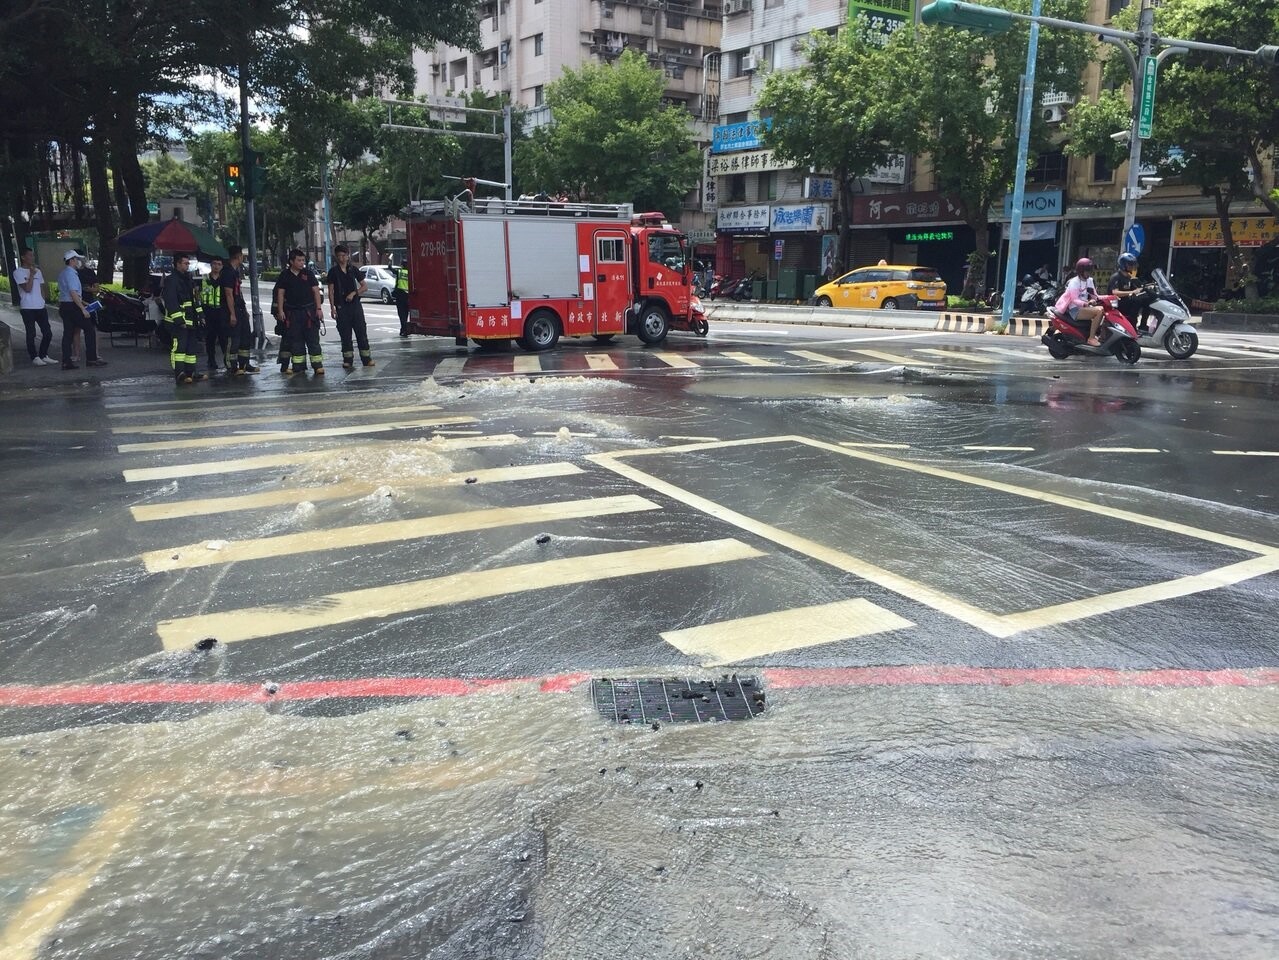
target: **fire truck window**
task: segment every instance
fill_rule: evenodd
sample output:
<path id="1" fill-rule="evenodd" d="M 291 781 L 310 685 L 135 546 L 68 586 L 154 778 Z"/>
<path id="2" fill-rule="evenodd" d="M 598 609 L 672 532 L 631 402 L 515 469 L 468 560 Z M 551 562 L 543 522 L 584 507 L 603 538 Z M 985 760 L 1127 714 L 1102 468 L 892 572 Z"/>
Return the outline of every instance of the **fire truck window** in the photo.
<path id="1" fill-rule="evenodd" d="M 624 248 L 624 240 L 620 238 L 598 238 L 597 243 L 597 260 L 601 262 L 620 263 L 625 261 Z"/>
<path id="2" fill-rule="evenodd" d="M 650 236 L 648 242 L 649 261 L 680 271 L 683 267 L 684 252 L 677 236 L 659 234 Z"/>

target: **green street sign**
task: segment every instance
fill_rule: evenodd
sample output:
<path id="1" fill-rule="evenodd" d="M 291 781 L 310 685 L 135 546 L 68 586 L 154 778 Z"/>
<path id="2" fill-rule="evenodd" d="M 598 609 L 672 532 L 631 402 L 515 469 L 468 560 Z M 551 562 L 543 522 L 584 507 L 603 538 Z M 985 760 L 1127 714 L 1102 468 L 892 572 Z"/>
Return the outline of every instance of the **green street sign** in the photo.
<path id="1" fill-rule="evenodd" d="M 1150 56 L 1145 58 L 1142 76 L 1142 87 L 1138 118 L 1138 137 L 1142 139 L 1150 138 L 1152 134 L 1158 63 L 1156 57 Z"/>
<path id="2" fill-rule="evenodd" d="M 160 209 L 158 202 L 151 201 L 147 203 L 147 210 L 148 214 L 158 214 Z"/>

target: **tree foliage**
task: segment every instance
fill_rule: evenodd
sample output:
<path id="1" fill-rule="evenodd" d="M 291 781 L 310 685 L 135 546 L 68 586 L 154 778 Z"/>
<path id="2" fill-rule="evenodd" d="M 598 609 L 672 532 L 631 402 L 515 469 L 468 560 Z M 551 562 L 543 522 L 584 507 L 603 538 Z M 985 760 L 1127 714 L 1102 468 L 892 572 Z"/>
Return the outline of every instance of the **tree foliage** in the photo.
<path id="1" fill-rule="evenodd" d="M 692 141 L 687 111 L 661 103 L 666 80 L 661 72 L 650 68 L 640 54 L 627 50 L 613 65 L 585 65 L 579 70 L 566 70 L 562 78 L 545 88 L 552 121 L 537 129 L 516 155 L 520 181 L 528 188 L 553 192 L 564 189 L 575 199 L 613 203 L 632 202 L 637 209 L 662 211 L 677 219 L 682 197 L 699 182 L 700 157 Z"/>
<path id="2" fill-rule="evenodd" d="M 1000 207 L 1016 176 L 1020 82 L 1025 69 L 1029 27 L 1019 20 L 1006 32 L 986 36 L 948 26 L 898 30 L 886 48 L 892 105 L 914 122 L 895 145 L 906 152 L 929 155 L 938 189 L 953 200 L 977 238 L 963 295 L 973 297 L 976 284 L 982 281 L 990 251 L 987 217 L 991 207 Z M 1048 89 L 1075 97 L 1081 86 L 1081 69 L 1088 61 L 1094 41 L 1079 32 L 1043 28 L 1040 32 L 1032 104 L 1038 104 Z M 1042 15 L 1081 22 L 1087 9 L 1083 0 L 1045 0 Z M 1031 109 L 1028 162 L 1050 146 L 1049 131 L 1039 109 Z M 1025 13 L 1031 5 L 1025 0 L 1012 0 L 998 6 Z"/>
<path id="3" fill-rule="evenodd" d="M 902 113 L 890 102 L 886 81 L 888 75 L 885 53 L 856 30 L 846 29 L 836 36 L 815 33 L 804 45 L 805 63 L 793 71 L 769 73 L 757 102 L 761 115 L 773 117 L 773 126 L 765 135 L 765 143 L 780 158 L 801 167 L 832 172 L 840 189 L 841 252 L 847 266 L 851 219 L 851 206 L 856 182 L 888 159 L 888 143 L 903 139 L 909 132 Z"/>

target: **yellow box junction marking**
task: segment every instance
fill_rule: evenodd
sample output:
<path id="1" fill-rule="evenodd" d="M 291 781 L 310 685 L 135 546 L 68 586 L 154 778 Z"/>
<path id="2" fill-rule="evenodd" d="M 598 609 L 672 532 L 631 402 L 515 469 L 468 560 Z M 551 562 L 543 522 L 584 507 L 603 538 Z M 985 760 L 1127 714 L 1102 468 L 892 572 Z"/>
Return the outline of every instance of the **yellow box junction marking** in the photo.
<path id="1" fill-rule="evenodd" d="M 1226 586 L 1279 570 L 1279 548 L 1160 518 L 1098 505 L 1074 498 L 845 447 L 805 437 L 793 435 L 594 454 L 587 459 L 687 505 L 733 525 L 913 599 L 1000 638 L 1031 630 Z M 831 547 L 765 523 L 646 473 L 624 460 L 645 456 L 778 443 L 796 443 L 883 465 L 1133 523 L 1251 553 L 1257 557 L 1195 575 L 1072 602 L 1011 614 L 996 614 Z"/>
<path id="2" fill-rule="evenodd" d="M 363 620 L 389 617 L 484 598 L 656 572 L 700 566 L 764 556 L 762 552 L 733 538 L 600 553 L 462 573 L 392 585 L 333 594 L 293 605 L 256 607 L 163 621 L 156 627 L 164 649 L 181 649 L 208 635 L 225 642 L 237 642 Z"/>
<path id="3" fill-rule="evenodd" d="M 857 598 L 828 604 L 792 609 L 662 633 L 660 637 L 687 655 L 700 658 L 706 667 L 742 662 L 775 653 L 825 644 L 887 631 L 913 627 L 913 623 L 863 598 Z"/>
<path id="4" fill-rule="evenodd" d="M 439 476 L 398 478 L 385 484 L 359 481 L 336 483 L 324 486 L 286 488 L 239 496 L 179 501 L 134 506 L 130 509 L 135 520 L 141 522 L 198 517 L 222 513 L 299 503 L 305 501 L 328 500 L 366 496 L 383 486 L 390 486 L 393 490 L 463 485 L 468 483 L 483 484 L 563 476 L 582 473 L 581 467 L 565 462 L 513 467 L 491 468 L 444 474 Z"/>
<path id="5" fill-rule="evenodd" d="M 515 525 L 610 515 L 658 509 L 658 505 L 636 495 L 622 495 L 513 507 L 496 507 L 441 515 L 327 529 L 255 539 L 223 541 L 220 549 L 208 549 L 207 541 L 148 552 L 139 557 L 150 573 L 293 555 L 315 551 L 386 543 Z"/>
<path id="6" fill-rule="evenodd" d="M 282 442 L 359 435 L 453 424 L 478 422 L 472 416 L 448 416 L 432 418 L 306 430 L 285 430 L 179 440 L 154 441 L 120 444 L 117 449 L 122 453 L 133 452 L 152 452 L 219 447 L 268 442 Z"/>

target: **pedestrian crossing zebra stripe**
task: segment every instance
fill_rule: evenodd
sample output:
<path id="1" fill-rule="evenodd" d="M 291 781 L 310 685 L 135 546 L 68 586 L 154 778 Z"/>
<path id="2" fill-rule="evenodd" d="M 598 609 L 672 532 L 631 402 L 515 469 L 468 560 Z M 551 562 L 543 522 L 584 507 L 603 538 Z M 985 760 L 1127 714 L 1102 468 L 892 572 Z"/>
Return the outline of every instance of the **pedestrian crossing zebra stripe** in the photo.
<path id="1" fill-rule="evenodd" d="M 327 550 L 386 543 L 526 524 L 605 516 L 659 509 L 657 504 L 636 495 L 621 495 L 510 507 L 497 507 L 447 514 L 309 531 L 272 537 L 221 542 L 218 550 L 210 549 L 207 541 L 148 552 L 139 557 L 149 573 L 153 573 L 254 560 L 261 560 Z"/>
<path id="2" fill-rule="evenodd" d="M 210 420 L 206 411 L 199 421 L 185 423 L 171 419 L 165 425 L 124 426 L 111 428 L 112 434 L 164 434 L 203 428 L 222 430 L 228 427 L 262 423 L 278 425 L 282 418 L 281 414 L 239 418 Z M 286 416 L 290 422 L 340 418 L 395 415 L 405 413 L 436 411 L 440 409 L 439 405 L 423 404 L 393 407 L 343 408 L 329 412 L 296 413 L 290 412 Z"/>
<path id="3" fill-rule="evenodd" d="M 161 621 L 157 626 L 158 637 L 166 650 L 182 649 L 209 635 L 229 643 L 320 629 L 344 623 L 398 616 L 486 598 L 762 557 L 765 553 L 732 538 L 582 555 L 491 569 L 450 574 L 440 577 L 332 594 L 294 603 L 247 608 Z"/>
<path id="4" fill-rule="evenodd" d="M 212 406 L 222 409 L 241 406 L 259 409 L 275 401 L 294 407 L 298 403 L 319 405 L 325 403 L 350 403 L 353 398 L 368 396 L 372 398 L 385 397 L 384 392 L 372 388 L 351 389 L 340 393 L 321 393 L 309 394 L 285 393 L 267 390 L 257 390 L 249 394 L 230 397 L 209 396 L 191 400 L 144 401 L 130 402 L 110 402 L 105 405 L 109 416 L 116 418 L 139 417 L 156 417 L 177 413 L 206 409 Z"/>
<path id="5" fill-rule="evenodd" d="M 450 473 L 438 476 L 398 478 L 388 482 L 348 482 L 312 487 L 292 487 L 239 496 L 189 500 L 132 506 L 130 510 L 136 522 L 146 522 L 197 517 L 316 501 L 363 497 L 386 485 L 395 491 L 436 487 L 520 481 L 565 476 L 582 473 L 581 467 L 565 462 L 493 468 Z"/>
<path id="6" fill-rule="evenodd" d="M 125 483 L 176 479 L 264 469 L 295 467 L 306 463 L 333 459 L 340 452 L 332 449 L 266 455 L 232 460 L 219 460 L 152 468 L 125 469 L 122 473 Z M 453 450 L 513 445 L 525 442 L 519 437 L 509 433 L 484 437 L 466 438 L 432 439 L 427 446 L 427 450 L 445 452 Z"/>
<path id="7" fill-rule="evenodd" d="M 454 424 L 478 422 L 473 416 L 449 416 L 443 417 L 307 430 L 289 430 L 251 433 L 180 440 L 150 441 L 117 445 L 120 453 L 156 452 L 244 445 L 269 442 L 291 442 L 425 428 Z"/>

